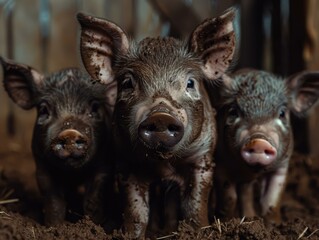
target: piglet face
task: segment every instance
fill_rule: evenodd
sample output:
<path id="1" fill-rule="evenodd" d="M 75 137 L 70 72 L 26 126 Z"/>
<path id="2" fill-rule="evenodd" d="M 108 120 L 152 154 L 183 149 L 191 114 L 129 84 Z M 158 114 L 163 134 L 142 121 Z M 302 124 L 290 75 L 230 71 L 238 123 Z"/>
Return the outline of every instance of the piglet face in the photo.
<path id="1" fill-rule="evenodd" d="M 294 77 L 294 82 L 290 78 L 285 80 L 268 73 L 261 71 L 244 71 L 241 73 L 235 74 L 230 81 L 225 83 L 225 88 L 221 93 L 222 99 L 226 99 L 219 116 L 223 116 L 219 121 L 224 123 L 225 127 L 220 134 L 234 156 L 245 165 L 263 170 L 276 168 L 287 162 L 287 157 L 291 154 L 293 145 L 292 131 L 290 121 L 290 111 L 297 113 L 299 108 L 299 114 L 306 112 L 316 100 L 316 98 L 308 98 L 307 95 L 313 96 L 316 95 L 317 90 L 311 79 L 310 74 L 301 78 Z M 304 98 L 310 99 L 306 104 Z M 299 81 L 300 85 L 295 84 Z M 309 92 L 304 91 L 307 88 Z"/>
<path id="2" fill-rule="evenodd" d="M 6 61 L 2 59 L 2 63 L 4 70 L 4 86 L 12 100 L 24 109 L 29 109 L 35 107 L 37 110 L 37 118 L 35 123 L 32 148 L 33 152 L 36 157 L 56 166 L 71 168 L 79 168 L 92 160 L 97 154 L 97 149 L 99 149 L 103 138 L 107 136 L 107 119 L 110 117 L 106 107 L 105 94 L 105 86 L 100 84 L 93 84 L 88 76 L 76 69 L 68 69 L 60 71 L 46 77 L 32 68 L 25 65 L 15 63 L 9 60 Z"/>
<path id="3" fill-rule="evenodd" d="M 45 140 L 40 137 L 40 141 L 44 141 L 44 146 L 48 151 L 48 158 L 54 163 L 76 168 L 80 167 L 94 158 L 98 148 L 100 147 L 103 136 L 107 135 L 106 124 L 106 120 L 107 116 L 104 105 L 103 85 L 99 84 L 92 84 L 88 78 L 75 70 L 68 71 L 53 75 L 46 79 L 44 84 L 39 90 L 41 91 L 37 106 L 38 112 L 38 119 L 35 128 L 35 135 L 45 136 Z"/>
<path id="4" fill-rule="evenodd" d="M 205 81 L 215 80 L 222 76 L 229 66 L 234 54 L 235 46 L 235 35 L 232 21 L 236 12 L 232 9 L 221 16 L 216 18 L 208 19 L 200 24 L 190 36 L 189 41 L 185 42 L 172 38 L 147 38 L 138 43 L 129 40 L 123 30 L 115 24 L 104 19 L 94 17 L 79 13 L 78 19 L 82 27 L 81 38 L 81 52 L 84 65 L 91 76 L 107 85 L 116 83 L 118 87 L 117 99 L 115 102 L 114 125 L 118 130 L 118 135 L 123 139 L 129 139 L 127 145 L 139 150 L 144 156 L 154 152 L 163 158 L 168 158 L 173 155 L 189 154 L 188 147 L 193 141 L 201 135 L 205 114 L 211 108 L 204 85 Z"/>
<path id="5" fill-rule="evenodd" d="M 134 145 L 140 145 L 148 149 L 154 150 L 163 153 L 184 151 L 183 147 L 200 131 L 200 126 L 203 115 L 203 98 L 207 95 L 202 84 L 205 78 L 197 58 L 189 54 L 186 47 L 180 42 L 173 39 L 168 38 L 166 39 L 146 39 L 133 49 L 120 61 L 125 67 L 120 67 L 116 78 L 119 84 L 118 107 L 116 114 L 120 119 L 116 120 L 121 124 L 122 129 L 128 130 L 131 141 Z"/>

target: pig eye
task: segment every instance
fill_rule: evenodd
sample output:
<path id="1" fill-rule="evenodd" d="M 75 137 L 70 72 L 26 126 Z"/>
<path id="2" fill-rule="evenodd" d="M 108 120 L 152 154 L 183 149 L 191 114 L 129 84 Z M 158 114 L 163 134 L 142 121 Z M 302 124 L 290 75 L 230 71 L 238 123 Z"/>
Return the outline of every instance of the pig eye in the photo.
<path id="1" fill-rule="evenodd" d="M 286 110 L 287 109 L 283 108 L 279 111 L 279 118 L 284 119 L 286 118 Z"/>
<path id="2" fill-rule="evenodd" d="M 94 117 L 96 119 L 102 118 L 101 117 L 100 111 L 101 105 L 98 101 L 92 101 L 91 106 L 90 114 L 89 115 L 90 117 Z"/>
<path id="3" fill-rule="evenodd" d="M 50 117 L 49 107 L 48 107 L 47 103 L 44 102 L 40 104 L 38 110 L 38 123 L 41 124 Z"/>
<path id="4" fill-rule="evenodd" d="M 125 89 L 130 89 L 134 88 L 134 80 L 132 76 L 126 76 L 123 81 L 122 84 L 122 88 Z"/>
<path id="5" fill-rule="evenodd" d="M 239 117 L 239 113 L 237 108 L 233 107 L 231 108 L 230 108 L 229 112 L 229 116 L 235 118 Z"/>
<path id="6" fill-rule="evenodd" d="M 187 80 L 187 88 L 193 89 L 195 87 L 195 83 L 194 79 L 190 78 Z"/>
<path id="7" fill-rule="evenodd" d="M 93 101 L 91 104 L 91 113 L 97 113 L 100 107 L 100 103 L 96 101 Z"/>
<path id="8" fill-rule="evenodd" d="M 228 112 L 228 114 L 226 122 L 229 126 L 230 125 L 234 124 L 236 120 L 239 116 L 239 109 L 236 107 L 231 107 Z"/>

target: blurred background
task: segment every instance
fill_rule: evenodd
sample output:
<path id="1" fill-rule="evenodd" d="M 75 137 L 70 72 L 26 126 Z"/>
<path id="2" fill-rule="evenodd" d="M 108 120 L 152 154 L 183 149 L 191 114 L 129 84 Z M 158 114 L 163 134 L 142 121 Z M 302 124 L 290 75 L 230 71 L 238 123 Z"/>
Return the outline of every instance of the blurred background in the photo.
<path id="1" fill-rule="evenodd" d="M 49 73 L 67 67 L 82 66 L 79 54 L 79 25 L 76 20 L 76 13 L 80 11 L 111 20 L 119 25 L 134 39 L 139 40 L 147 36 L 164 36 L 168 35 L 180 38 L 186 38 L 195 27 L 205 18 L 219 15 L 229 7 L 234 6 L 238 8 L 239 16 L 237 20 L 239 47 L 235 68 L 250 67 L 267 70 L 284 77 L 306 69 L 313 70 L 319 70 L 319 1 L 314 0 L 145 0 L 39 0 L 0 0 L 0 55 L 31 66 L 44 73 Z M 22 166 L 32 159 L 30 143 L 35 115 L 35 110 L 25 111 L 18 108 L 10 101 L 1 84 L 0 91 L 0 162 L 0 167 L 4 165 L 6 161 L 10 161 L 11 171 L 15 171 L 17 165 Z M 319 156 L 319 106 L 309 117 L 302 119 L 293 119 L 296 143 L 296 148 L 299 152 Z M 28 167 L 22 168 L 23 174 L 28 175 L 32 173 Z M 0 69 L 0 80 L 2 83 L 2 73 Z"/>

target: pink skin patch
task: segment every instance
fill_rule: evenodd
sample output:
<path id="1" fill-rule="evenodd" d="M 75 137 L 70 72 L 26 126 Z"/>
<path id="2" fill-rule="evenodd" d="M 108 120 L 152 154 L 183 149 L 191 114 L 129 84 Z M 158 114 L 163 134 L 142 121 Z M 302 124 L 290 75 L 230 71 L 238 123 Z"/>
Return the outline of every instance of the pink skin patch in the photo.
<path id="1" fill-rule="evenodd" d="M 276 148 L 272 146 L 269 142 L 263 139 L 254 139 L 245 144 L 241 150 L 241 155 L 246 162 L 251 165 L 257 165 L 257 164 L 261 165 L 266 166 L 270 164 L 275 160 L 277 156 L 277 152 Z"/>

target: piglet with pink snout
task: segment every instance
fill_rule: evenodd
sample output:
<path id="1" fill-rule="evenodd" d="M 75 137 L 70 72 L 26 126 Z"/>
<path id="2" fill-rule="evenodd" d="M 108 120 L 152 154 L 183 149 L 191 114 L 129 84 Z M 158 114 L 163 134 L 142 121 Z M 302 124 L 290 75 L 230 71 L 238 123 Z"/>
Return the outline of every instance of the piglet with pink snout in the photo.
<path id="1" fill-rule="evenodd" d="M 274 75 L 267 72 L 254 70 L 240 70 L 232 76 L 224 80 L 217 93 L 218 97 L 217 110 L 218 139 L 216 155 L 215 187 L 216 199 L 216 215 L 221 218 L 262 216 L 269 222 L 280 221 L 279 204 L 285 184 L 290 160 L 293 150 L 293 134 L 290 121 L 290 111 L 300 117 L 308 112 L 318 99 L 319 93 L 319 72 L 302 72 L 285 79 L 281 79 Z M 257 198 L 259 200 L 257 204 L 253 201 Z"/>

